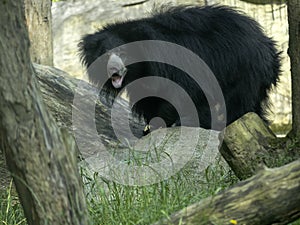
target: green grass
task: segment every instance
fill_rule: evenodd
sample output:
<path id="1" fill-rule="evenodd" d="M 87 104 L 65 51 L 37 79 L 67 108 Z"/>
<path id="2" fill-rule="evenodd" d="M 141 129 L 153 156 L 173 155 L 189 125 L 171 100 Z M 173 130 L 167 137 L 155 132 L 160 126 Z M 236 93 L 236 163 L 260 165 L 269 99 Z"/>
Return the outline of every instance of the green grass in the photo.
<path id="1" fill-rule="evenodd" d="M 195 182 L 187 172 L 183 170 L 167 180 L 154 184 L 146 186 L 126 186 L 110 181 L 104 180 L 100 180 L 96 178 L 85 177 L 86 182 L 86 186 L 90 187 L 87 194 L 89 209 L 93 224 L 110 225 L 119 224 L 117 225 L 146 224 L 150 224 L 168 216 L 174 212 L 183 208 L 208 196 L 215 194 L 219 191 L 225 189 L 237 180 L 231 173 L 225 173 L 222 167 L 219 165 L 207 169 L 204 174 L 206 178 L 202 182 Z"/>
<path id="2" fill-rule="evenodd" d="M 12 182 L 10 182 L 10 184 L 6 191 L 5 190 L 2 194 L 0 191 L 0 225 L 23 225 L 27 224 L 25 219 L 24 216 L 22 208 L 15 193 L 13 195 L 12 186 Z"/>
<path id="3" fill-rule="evenodd" d="M 89 177 L 85 174 L 83 175 L 86 182 L 86 186 L 90 187 L 86 194 L 87 195 L 89 212 L 92 220 L 92 224 L 99 225 L 109 225 L 150 224 L 162 218 L 167 218 L 172 213 L 204 198 L 213 195 L 222 190 L 230 186 L 237 179 L 230 173 L 225 172 L 221 165 L 217 165 L 213 167 L 210 167 L 204 172 L 205 178 L 202 182 L 194 182 L 185 171 L 181 171 L 170 179 L 153 185 L 139 187 L 125 186 L 110 181 L 104 180 L 99 181 L 95 173 L 95 177 Z M 27 225 L 22 209 L 17 199 L 14 195 L 12 189 L 12 182 L 5 192 L 0 195 L 0 225 Z M 300 225 L 300 220 L 290 224 L 291 225 Z"/>
<path id="4" fill-rule="evenodd" d="M 209 167 L 200 174 L 193 173 L 193 165 L 187 165 L 187 167 L 168 179 L 155 184 L 144 186 L 130 186 L 122 185 L 112 181 L 102 179 L 96 174 L 89 176 L 87 172 L 82 169 L 82 175 L 86 189 L 86 196 L 88 200 L 88 209 L 93 224 L 98 225 L 125 225 L 138 224 L 140 225 L 153 223 L 163 218 L 166 218 L 173 213 L 193 203 L 197 202 L 206 197 L 214 195 L 220 191 L 226 189 L 238 180 L 231 172 L 224 168 L 222 163 L 217 164 Z M 19 202 L 13 191 L 12 182 L 10 185 L 0 196 L 0 225 L 27 225 L 23 212 Z M 280 144 L 276 145 L 274 149 L 280 148 L 286 151 L 294 151 L 299 148 L 299 141 L 293 141 L 284 143 L 284 147 Z M 138 166 L 140 163 L 136 157 L 132 157 Z M 300 225 L 300 220 L 290 224 L 291 225 Z"/>
<path id="5" fill-rule="evenodd" d="M 150 224 L 162 218 L 165 218 L 172 213 L 215 193 L 231 185 L 237 179 L 230 173 L 225 173 L 221 165 L 208 168 L 203 174 L 204 180 L 198 179 L 196 183 L 185 170 L 181 171 L 169 179 L 152 185 L 137 187 L 139 186 L 126 186 L 98 178 L 97 174 L 94 174 L 94 177 L 88 177 L 84 172 L 83 175 L 87 189 L 86 194 L 88 201 L 88 207 L 92 223 L 96 225 L 109 225 Z M 20 204 L 16 197 L 12 196 L 12 183 L 1 196 L 0 225 L 23 225 L 27 224 Z"/>

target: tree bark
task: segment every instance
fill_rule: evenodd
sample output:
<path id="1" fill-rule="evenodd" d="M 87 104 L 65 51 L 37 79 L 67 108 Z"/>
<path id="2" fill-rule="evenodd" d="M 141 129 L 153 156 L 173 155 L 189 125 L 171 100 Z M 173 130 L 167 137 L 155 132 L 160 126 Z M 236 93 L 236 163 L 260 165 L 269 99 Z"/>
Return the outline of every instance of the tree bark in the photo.
<path id="1" fill-rule="evenodd" d="M 51 8 L 52 0 L 25 0 L 25 9 L 26 21 L 29 35 L 30 43 L 31 41 L 30 50 L 31 60 L 36 63 L 53 66 L 53 48 L 52 25 L 52 19 Z"/>
<path id="2" fill-rule="evenodd" d="M 270 151 L 267 151 L 265 147 L 268 146 L 271 141 L 275 140 L 275 136 L 272 132 L 265 124 L 259 116 L 254 113 L 248 113 L 228 126 L 225 131 L 224 140 L 222 147 L 220 150 L 221 154 L 233 170 L 236 176 L 241 180 L 248 178 L 256 174 L 257 170 L 265 164 L 269 166 L 268 162 L 269 162 L 272 157 Z"/>
<path id="3" fill-rule="evenodd" d="M 268 4 L 283 4 L 287 1 L 285 0 L 242 0 L 242 1 L 254 4 L 265 4 L 263 5 Z"/>
<path id="4" fill-rule="evenodd" d="M 300 159 L 294 162 L 282 167 L 274 169 L 263 169 L 256 175 L 249 179 L 239 183 L 233 187 L 215 196 L 207 198 L 180 211 L 172 215 L 168 220 L 164 220 L 154 224 L 156 225 L 161 224 L 201 225 L 220 224 L 249 224 L 254 225 L 287 224 L 295 220 L 300 217 Z"/>
<path id="5" fill-rule="evenodd" d="M 13 177 L 16 187 L 28 224 L 88 224 L 87 210 L 82 185 L 77 167 L 77 157 L 74 140 L 65 131 L 58 129 L 52 117 L 44 106 L 29 55 L 29 43 L 28 34 L 24 21 L 24 4 L 22 0 L 0 1 L 0 81 L 0 137 L 5 153 L 7 165 Z"/>
<path id="6" fill-rule="evenodd" d="M 55 118 L 58 125 L 67 129 L 69 133 L 73 134 L 72 110 L 75 110 L 73 104 L 75 93 L 76 93 L 83 103 L 81 104 L 88 104 L 89 99 L 86 99 L 85 94 L 93 89 L 92 85 L 82 80 L 77 79 L 58 69 L 51 67 L 42 65 L 34 64 L 35 71 L 40 85 L 43 98 L 49 110 Z M 114 133 L 114 129 L 111 124 L 111 104 L 102 97 L 101 101 L 97 101 L 95 105 L 95 123 L 102 142 L 106 145 L 110 145 L 114 146 L 119 145 L 118 139 Z M 145 126 L 144 122 L 130 117 L 131 130 L 134 135 L 140 139 L 143 135 L 143 130 Z M 123 108 L 129 115 L 130 109 L 127 101 L 123 99 L 114 103 L 119 108 Z M 91 156 L 94 151 L 86 146 L 84 150 L 85 151 L 80 153 L 85 157 Z M 120 127 L 127 123 L 127 119 L 121 118 L 117 121 Z M 75 88 L 83 82 L 82 89 Z M 125 132 L 122 136 L 129 139 L 128 134 Z M 84 113 L 80 116 L 85 117 Z M 79 118 L 80 120 L 84 120 L 84 118 Z"/>
<path id="7" fill-rule="evenodd" d="M 292 90 L 292 131 L 291 135 L 300 138 L 300 56 L 300 0 L 287 0 L 288 9 L 288 13 L 289 33 L 289 46 L 288 53 L 290 58 L 291 64 Z"/>

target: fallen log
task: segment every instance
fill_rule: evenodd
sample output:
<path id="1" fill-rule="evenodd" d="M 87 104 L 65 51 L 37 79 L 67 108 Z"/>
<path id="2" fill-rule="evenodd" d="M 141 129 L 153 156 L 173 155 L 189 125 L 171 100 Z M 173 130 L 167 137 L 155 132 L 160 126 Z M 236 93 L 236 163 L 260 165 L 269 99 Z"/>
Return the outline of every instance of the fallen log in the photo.
<path id="1" fill-rule="evenodd" d="M 290 223 L 300 217 L 300 159 L 282 167 L 271 169 L 265 168 L 261 170 L 254 176 L 244 181 L 240 182 L 231 188 L 212 197 L 207 198 L 180 211 L 172 215 L 167 219 L 154 224 L 156 225 L 161 224 L 201 225 L 220 224 L 224 225 L 229 224 L 240 224 L 263 225 L 275 224 L 277 225 Z"/>
<path id="2" fill-rule="evenodd" d="M 100 101 L 96 101 L 95 108 L 95 114 L 90 115 L 89 104 L 94 104 L 89 102 L 88 93 L 93 92 L 93 86 L 81 80 L 76 79 L 61 71 L 54 68 L 35 64 L 36 74 L 39 80 L 44 100 L 60 127 L 64 127 L 75 136 L 77 144 L 80 149 L 80 153 L 93 169 L 101 167 L 104 168 L 108 165 L 102 165 L 102 163 L 109 164 L 113 162 L 110 156 L 104 153 L 106 150 L 110 151 L 115 157 L 121 161 L 127 159 L 133 149 L 142 157 L 144 155 L 148 158 L 157 158 L 158 153 L 157 149 L 161 149 L 159 153 L 166 160 L 160 164 L 155 164 L 156 172 L 159 166 L 161 172 L 156 175 L 150 176 L 151 171 L 145 171 L 148 178 L 151 177 L 150 181 L 139 181 L 144 184 L 154 183 L 155 177 L 161 176 L 166 178 L 185 166 L 185 164 L 189 164 L 189 168 L 192 176 L 199 180 L 204 179 L 205 174 L 199 175 L 199 173 L 213 163 L 219 163 L 220 155 L 218 151 L 219 145 L 218 132 L 199 128 L 176 128 L 160 129 L 141 139 L 145 123 L 132 117 L 119 117 L 117 123 L 117 128 L 112 126 L 111 115 L 112 111 L 110 103 L 100 97 Z M 130 109 L 127 101 L 121 98 L 117 103 L 113 110 L 117 111 L 125 109 L 122 113 L 130 115 Z M 121 130 L 119 136 L 116 134 L 119 127 L 126 127 L 129 118 L 132 134 Z M 75 93 L 77 99 L 80 98 L 80 104 L 84 105 L 83 110 L 78 109 L 74 103 Z M 96 132 L 93 126 L 85 126 L 89 123 L 85 118 L 93 118 L 96 128 Z M 123 172 L 122 179 L 130 174 L 127 168 Z M 74 114 L 78 115 L 74 122 Z M 175 158 L 170 158 L 173 154 Z M 228 166 L 224 164 L 228 170 Z"/>
<path id="3" fill-rule="evenodd" d="M 221 154 L 233 170 L 238 178 L 241 180 L 248 178 L 256 174 L 257 170 L 267 163 L 269 159 L 277 156 L 273 156 L 271 151 L 267 151 L 267 146 L 268 148 L 270 142 L 277 138 L 257 114 L 253 113 L 247 113 L 242 117 L 231 124 L 225 129 L 224 141 L 221 149 L 220 150 Z"/>

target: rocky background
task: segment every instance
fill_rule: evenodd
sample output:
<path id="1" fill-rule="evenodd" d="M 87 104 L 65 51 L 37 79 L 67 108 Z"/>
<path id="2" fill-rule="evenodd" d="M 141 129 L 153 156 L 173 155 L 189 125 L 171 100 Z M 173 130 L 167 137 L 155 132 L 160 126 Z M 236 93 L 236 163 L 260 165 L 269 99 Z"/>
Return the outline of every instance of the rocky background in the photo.
<path id="1" fill-rule="evenodd" d="M 54 52 L 54 63 L 55 67 L 59 68 L 76 77 L 82 77 L 85 72 L 79 61 L 78 50 L 77 46 L 80 39 L 84 34 L 93 33 L 97 29 L 108 23 L 135 18 L 144 17 L 150 14 L 153 5 L 159 5 L 167 3 L 172 5 L 183 4 L 205 5 L 218 4 L 228 5 L 237 8 L 250 16 L 260 23 L 263 27 L 268 36 L 272 37 L 278 44 L 278 50 L 282 52 L 282 71 L 281 81 L 276 89 L 271 92 L 271 104 L 269 116 L 271 123 L 271 128 L 278 134 L 285 134 L 291 126 L 291 103 L 290 70 L 289 59 L 287 55 L 288 41 L 288 32 L 287 9 L 285 4 L 278 4 L 256 5 L 237 0 L 146 0 L 127 0 L 123 1 L 119 0 L 101 1 L 97 0 L 67 0 L 63 1 L 54 2 L 52 6 L 53 22 Z"/>

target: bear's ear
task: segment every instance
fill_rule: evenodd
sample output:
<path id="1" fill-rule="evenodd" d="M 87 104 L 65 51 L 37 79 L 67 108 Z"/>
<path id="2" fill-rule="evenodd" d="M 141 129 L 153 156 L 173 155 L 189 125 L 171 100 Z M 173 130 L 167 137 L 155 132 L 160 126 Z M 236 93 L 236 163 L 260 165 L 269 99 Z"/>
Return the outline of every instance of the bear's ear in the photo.
<path id="1" fill-rule="evenodd" d="M 83 37 L 78 45 L 79 49 L 80 58 L 82 63 L 87 67 L 89 67 L 100 55 L 98 54 L 101 54 L 101 45 L 102 39 L 101 35 L 96 33 L 97 34 L 89 34 Z"/>

